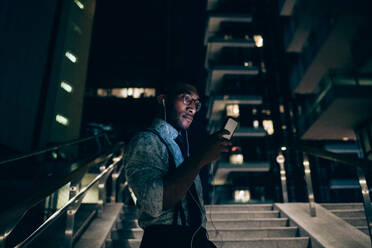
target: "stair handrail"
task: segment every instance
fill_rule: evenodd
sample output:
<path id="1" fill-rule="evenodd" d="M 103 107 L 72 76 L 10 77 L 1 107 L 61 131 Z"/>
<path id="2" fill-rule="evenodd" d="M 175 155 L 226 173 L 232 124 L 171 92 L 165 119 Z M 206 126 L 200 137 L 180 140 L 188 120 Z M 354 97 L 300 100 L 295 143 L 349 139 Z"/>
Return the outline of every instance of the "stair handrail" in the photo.
<path id="1" fill-rule="evenodd" d="M 27 212 L 31 208 L 36 205 L 48 196 L 60 188 L 68 183 L 81 179 L 88 170 L 94 166 L 110 159 L 117 150 L 121 148 L 124 144 L 120 143 L 112 147 L 112 150 L 108 151 L 101 155 L 93 155 L 83 161 L 79 162 L 84 165 L 73 171 L 65 177 L 59 178 L 56 176 L 51 177 L 42 184 L 42 183 L 38 185 L 39 190 L 36 190 L 35 193 L 23 199 L 23 201 L 17 204 L 8 202 L 8 206 L 3 207 L 5 210 L 0 213 L 0 219 L 2 220 L 0 223 L 0 247 L 3 247 L 6 239 L 18 223 Z M 70 142 L 57 146 L 58 148 L 87 141 L 97 137 L 97 135 L 94 136 Z M 56 147 L 51 147 L 38 152 L 33 152 L 32 156 L 50 151 Z M 10 160 L 13 162 L 30 156 L 20 156 Z M 100 136 L 105 134 L 99 134 Z"/>
<path id="2" fill-rule="evenodd" d="M 0 162 L 0 166 L 6 164 L 32 157 L 53 151 L 56 151 L 64 147 L 66 147 L 82 143 L 84 143 L 93 139 L 96 139 L 102 136 L 107 137 L 107 133 L 103 132 L 84 138 L 77 139 L 60 144 L 59 145 L 46 148 L 35 151 L 27 154 L 16 156 L 12 158 L 1 161 Z"/>
<path id="3" fill-rule="evenodd" d="M 82 199 L 90 188 L 98 182 L 108 174 L 110 174 L 116 166 L 122 159 L 123 158 L 123 154 L 113 158 L 113 162 L 109 165 L 99 174 L 86 186 L 78 193 L 67 202 L 63 207 L 58 210 L 52 215 L 41 225 L 32 233 L 24 240 L 14 247 L 18 248 L 26 246 L 29 244 L 36 238 L 49 226 L 59 218 L 67 209 L 78 201 L 81 202 Z M 113 154 L 112 153 L 107 157 L 111 158 Z M 71 244 L 68 245 L 72 245 L 72 242 Z"/>
<path id="4" fill-rule="evenodd" d="M 305 145 L 298 143 L 287 145 L 288 149 L 289 148 L 303 153 L 303 163 L 305 175 L 305 180 L 308 192 L 309 205 L 310 209 L 310 214 L 312 217 L 316 217 L 315 202 L 312 186 L 310 164 L 309 160 L 307 155 L 311 155 L 320 158 L 328 160 L 350 166 L 356 169 L 360 187 L 363 199 L 364 210 L 367 222 L 367 226 L 369 231 L 369 235 L 372 243 L 372 231 L 371 227 L 372 221 L 372 211 L 371 200 L 369 194 L 369 189 L 367 183 L 365 174 L 364 169 L 372 168 L 372 161 L 367 159 L 357 158 L 346 155 L 337 154 L 317 148 Z"/>
<path id="5" fill-rule="evenodd" d="M 342 163 L 349 166 L 355 167 L 368 168 L 372 168 L 372 161 L 370 160 L 358 158 L 352 158 L 348 155 L 344 155 L 338 154 L 309 146 L 297 143 L 298 144 L 288 145 L 288 148 L 302 152 L 313 156 L 329 160 L 335 162 Z"/>

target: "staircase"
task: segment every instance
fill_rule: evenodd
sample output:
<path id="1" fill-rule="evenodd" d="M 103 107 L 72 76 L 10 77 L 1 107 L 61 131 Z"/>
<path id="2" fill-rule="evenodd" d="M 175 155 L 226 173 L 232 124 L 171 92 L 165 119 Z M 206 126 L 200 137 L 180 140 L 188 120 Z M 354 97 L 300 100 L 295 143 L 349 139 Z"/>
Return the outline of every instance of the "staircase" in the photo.
<path id="1" fill-rule="evenodd" d="M 295 226 L 288 226 L 289 222 L 287 218 L 281 218 L 279 211 L 273 209 L 273 204 L 258 204 L 256 205 L 220 205 L 206 206 L 207 214 L 207 228 L 210 240 L 214 242 L 218 248 L 258 247 L 263 248 L 309 248 L 309 237 L 298 237 L 298 228 Z M 122 248 L 138 248 L 140 244 L 143 233 L 142 229 L 138 227 L 135 210 L 133 207 L 125 207 L 121 217 L 121 221 L 118 228 L 112 236 L 113 242 L 113 247 Z"/>
<path id="2" fill-rule="evenodd" d="M 368 230 L 366 218 L 363 205 L 362 203 L 324 203 L 326 204 L 321 204 L 322 206 L 330 211 L 337 216 L 341 218 L 361 231 L 368 235 Z"/>

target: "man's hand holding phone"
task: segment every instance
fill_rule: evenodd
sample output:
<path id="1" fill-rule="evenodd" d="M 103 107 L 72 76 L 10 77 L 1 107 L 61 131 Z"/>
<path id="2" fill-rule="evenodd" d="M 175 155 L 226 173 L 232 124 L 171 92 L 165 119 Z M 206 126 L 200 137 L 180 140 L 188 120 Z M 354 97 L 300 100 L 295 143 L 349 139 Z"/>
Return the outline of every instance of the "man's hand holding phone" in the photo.
<path id="1" fill-rule="evenodd" d="M 226 130 L 221 130 L 209 136 L 204 144 L 200 153 L 199 152 L 199 157 L 200 163 L 202 166 L 206 165 L 214 161 L 219 157 L 222 152 L 228 152 L 232 144 L 228 139 L 224 138 L 225 135 L 230 135 L 230 132 Z"/>

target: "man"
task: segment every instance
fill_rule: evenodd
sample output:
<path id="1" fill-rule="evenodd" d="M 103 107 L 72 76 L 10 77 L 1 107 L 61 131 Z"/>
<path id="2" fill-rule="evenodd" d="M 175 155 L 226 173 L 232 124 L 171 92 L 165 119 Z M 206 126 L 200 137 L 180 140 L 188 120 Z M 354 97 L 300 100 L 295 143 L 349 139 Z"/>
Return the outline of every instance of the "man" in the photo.
<path id="1" fill-rule="evenodd" d="M 174 248 L 191 247 L 215 247 L 212 242 L 208 241 L 206 234 L 206 220 L 203 202 L 201 182 L 198 173 L 204 166 L 217 159 L 222 152 L 227 152 L 231 143 L 221 136 L 229 132 L 225 130 L 218 132 L 209 137 L 203 147 L 198 154 L 190 155 L 190 150 L 187 131 L 191 124 L 196 113 L 200 110 L 201 104 L 197 90 L 190 84 L 176 84 L 164 94 L 158 95 L 157 100 L 162 109 L 163 119 L 157 118 L 153 121 L 151 128 L 136 135 L 131 141 L 128 146 L 125 159 L 126 178 L 137 199 L 137 205 L 139 212 L 139 224 L 144 230 L 144 235 L 141 244 L 141 248 L 156 247 L 170 247 Z"/>

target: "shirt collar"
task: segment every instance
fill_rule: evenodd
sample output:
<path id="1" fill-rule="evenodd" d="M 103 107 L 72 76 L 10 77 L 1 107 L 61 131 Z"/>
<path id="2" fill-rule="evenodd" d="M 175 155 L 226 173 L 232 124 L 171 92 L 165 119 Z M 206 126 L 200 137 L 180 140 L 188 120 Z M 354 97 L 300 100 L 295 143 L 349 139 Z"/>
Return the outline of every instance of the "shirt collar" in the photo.
<path id="1" fill-rule="evenodd" d="M 152 124 L 152 128 L 158 132 L 163 138 L 175 139 L 179 134 L 179 132 L 170 124 L 159 118 L 155 118 Z"/>

